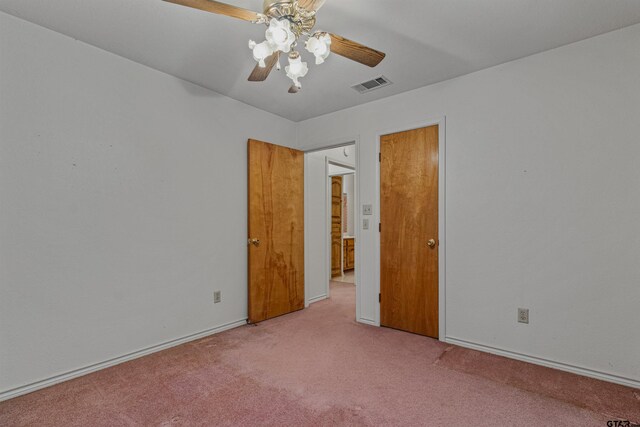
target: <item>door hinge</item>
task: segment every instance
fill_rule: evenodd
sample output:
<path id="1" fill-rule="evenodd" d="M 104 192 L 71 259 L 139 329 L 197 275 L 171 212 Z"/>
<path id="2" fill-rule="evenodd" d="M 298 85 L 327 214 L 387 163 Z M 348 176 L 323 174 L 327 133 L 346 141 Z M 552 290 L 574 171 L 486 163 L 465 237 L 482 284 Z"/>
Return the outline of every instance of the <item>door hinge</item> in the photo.
<path id="1" fill-rule="evenodd" d="M 381 223 L 379 223 L 379 232 L 381 232 Z"/>
<path id="2" fill-rule="evenodd" d="M 379 304 L 381 301 L 381 293 L 379 293 Z"/>
<path id="3" fill-rule="evenodd" d="M 381 152 L 379 152 L 379 162 L 381 162 Z"/>

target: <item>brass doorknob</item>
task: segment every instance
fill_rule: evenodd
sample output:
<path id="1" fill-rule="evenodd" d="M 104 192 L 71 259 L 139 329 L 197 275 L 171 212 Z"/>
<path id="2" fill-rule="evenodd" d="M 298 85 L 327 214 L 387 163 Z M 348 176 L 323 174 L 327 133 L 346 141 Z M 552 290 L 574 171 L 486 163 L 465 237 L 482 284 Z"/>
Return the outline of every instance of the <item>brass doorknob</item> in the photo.
<path id="1" fill-rule="evenodd" d="M 257 247 L 258 246 L 260 245 L 260 240 L 256 238 L 251 238 L 249 239 L 248 240 L 248 244 L 252 244 Z"/>
<path id="2" fill-rule="evenodd" d="M 428 245 L 431 249 L 432 248 L 436 246 L 436 241 L 433 239 L 429 239 L 427 242 L 427 247 Z"/>

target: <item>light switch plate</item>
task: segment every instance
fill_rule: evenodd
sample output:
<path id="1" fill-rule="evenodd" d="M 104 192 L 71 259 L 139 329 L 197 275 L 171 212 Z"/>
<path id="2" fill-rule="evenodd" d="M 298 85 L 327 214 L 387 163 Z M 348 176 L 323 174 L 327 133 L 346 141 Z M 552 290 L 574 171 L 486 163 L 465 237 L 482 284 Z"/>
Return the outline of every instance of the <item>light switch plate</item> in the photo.
<path id="1" fill-rule="evenodd" d="M 368 230 L 369 228 L 369 220 L 370 219 L 366 218 L 364 219 L 363 220 L 363 230 Z"/>
<path id="2" fill-rule="evenodd" d="M 363 215 L 372 215 L 372 205 L 370 204 L 367 204 L 363 205 Z"/>

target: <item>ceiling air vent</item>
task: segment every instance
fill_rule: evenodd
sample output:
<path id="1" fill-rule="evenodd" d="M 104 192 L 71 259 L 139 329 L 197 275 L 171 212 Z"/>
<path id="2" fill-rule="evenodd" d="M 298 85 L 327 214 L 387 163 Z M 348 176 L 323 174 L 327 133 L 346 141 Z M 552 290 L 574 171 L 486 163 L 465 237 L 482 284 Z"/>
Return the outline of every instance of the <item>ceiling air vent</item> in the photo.
<path id="1" fill-rule="evenodd" d="M 362 94 L 392 84 L 390 80 L 384 76 L 380 76 L 371 80 L 352 86 L 353 89 Z"/>

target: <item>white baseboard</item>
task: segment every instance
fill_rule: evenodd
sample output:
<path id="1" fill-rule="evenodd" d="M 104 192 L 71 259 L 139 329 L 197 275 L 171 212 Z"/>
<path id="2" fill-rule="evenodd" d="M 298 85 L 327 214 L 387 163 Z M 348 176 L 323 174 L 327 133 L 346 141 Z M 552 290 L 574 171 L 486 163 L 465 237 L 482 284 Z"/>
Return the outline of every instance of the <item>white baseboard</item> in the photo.
<path id="1" fill-rule="evenodd" d="M 311 304 L 322 300 L 327 299 L 327 295 L 325 294 L 321 295 L 318 296 L 314 297 L 313 297 L 308 300 L 308 303 Z"/>
<path id="2" fill-rule="evenodd" d="M 450 337 L 446 337 L 444 341 L 447 343 L 456 345 L 513 359 L 564 371 L 605 381 L 640 389 L 640 381 L 590 369 L 564 363 L 558 362 L 514 352 Z"/>
<path id="3" fill-rule="evenodd" d="M 247 319 L 241 319 L 236 321 L 231 322 L 212 328 L 159 344 L 101 362 L 73 370 L 54 376 L 28 384 L 0 392 L 0 401 L 7 400 L 16 397 L 56 384 L 91 373 L 103 369 L 128 361 L 182 344 L 247 324 Z"/>
<path id="4" fill-rule="evenodd" d="M 362 317 L 356 320 L 360 323 L 361 323 L 373 326 L 379 327 L 379 326 L 374 320 L 363 318 Z"/>

